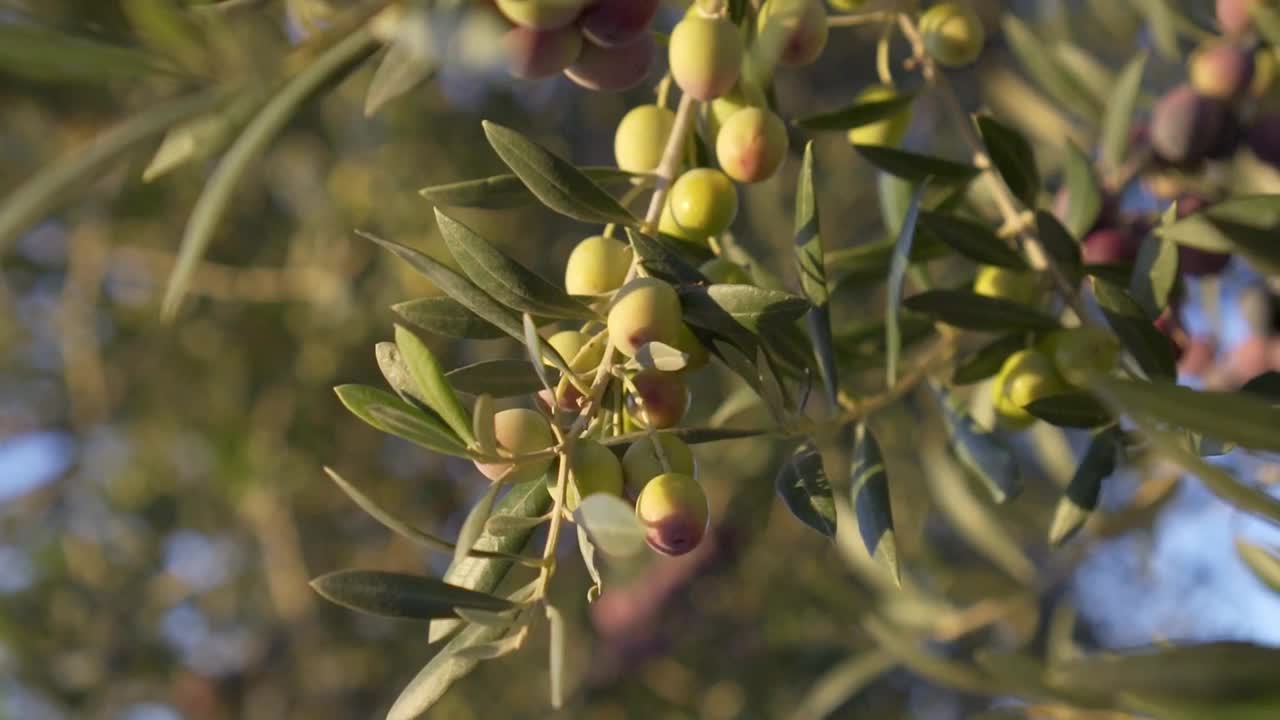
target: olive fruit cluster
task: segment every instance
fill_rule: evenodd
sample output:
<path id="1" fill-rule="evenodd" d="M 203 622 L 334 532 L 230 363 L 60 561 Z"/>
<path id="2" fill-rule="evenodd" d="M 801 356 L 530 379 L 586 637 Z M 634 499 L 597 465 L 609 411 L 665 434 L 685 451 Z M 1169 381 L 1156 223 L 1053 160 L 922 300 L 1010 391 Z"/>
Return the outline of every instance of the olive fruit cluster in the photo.
<path id="1" fill-rule="evenodd" d="M 659 7 L 659 0 L 496 0 L 497 9 L 513 26 L 503 38 L 510 73 L 516 77 L 532 79 L 547 77 L 561 71 L 578 85 L 591 90 L 618 91 L 635 86 L 645 78 L 653 62 L 655 48 L 649 29 Z"/>
<path id="2" fill-rule="evenodd" d="M 627 278 L 632 262 L 630 247 L 612 237 L 597 235 L 581 240 L 571 253 L 566 268 L 565 286 L 570 293 L 609 302 L 604 330 L 561 330 L 545 340 L 566 360 L 569 370 L 589 382 L 603 360 L 606 344 L 633 361 L 611 366 L 619 392 L 619 422 L 611 426 L 626 432 L 639 429 L 664 430 L 678 425 L 689 408 L 690 394 L 685 374 L 703 367 L 709 358 L 706 349 L 683 319 L 679 296 L 673 286 L 653 277 Z M 708 525 L 708 503 L 697 482 L 692 453 L 680 439 L 668 434 L 653 434 L 629 446 L 620 463 L 610 450 L 593 439 L 578 439 L 570 454 L 568 509 L 574 509 L 583 497 L 599 492 L 635 498 L 637 516 L 645 526 L 648 543 L 657 551 L 672 555 L 687 552 L 698 545 Z M 514 454 L 536 452 L 551 437 L 542 415 L 522 410 L 520 417 L 539 427 L 516 434 L 497 425 L 495 435 L 502 450 Z M 650 343 L 661 343 L 685 354 L 684 368 L 675 372 L 662 371 L 639 359 Z M 562 381 L 553 394 L 544 390 L 539 396 L 547 410 L 579 411 L 582 397 L 573 384 Z M 548 468 L 538 460 L 528 474 L 536 476 Z M 480 467 L 491 478 L 507 469 Z M 499 412 L 497 422 L 510 422 Z"/>
<path id="3" fill-rule="evenodd" d="M 1006 359 L 992 384 L 993 405 L 997 417 L 1004 426 L 1013 429 L 1021 429 L 1031 425 L 1035 418 L 1026 408 L 1037 400 L 1069 392 L 1088 383 L 1094 373 L 1111 373 L 1119 358 L 1119 347 L 1114 337 L 1104 330 L 1090 327 L 1082 327 L 1052 332 L 1034 346 L 1016 352 Z"/>

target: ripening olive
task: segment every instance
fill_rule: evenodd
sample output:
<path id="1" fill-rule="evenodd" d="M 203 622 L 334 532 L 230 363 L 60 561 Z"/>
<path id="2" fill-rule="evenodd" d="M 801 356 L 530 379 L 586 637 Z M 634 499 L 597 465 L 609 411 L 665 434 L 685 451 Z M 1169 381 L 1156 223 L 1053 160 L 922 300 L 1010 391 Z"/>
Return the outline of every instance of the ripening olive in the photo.
<path id="1" fill-rule="evenodd" d="M 682 374 L 648 369 L 638 373 L 631 379 L 636 392 L 627 395 L 627 406 L 632 415 L 640 424 L 657 429 L 664 429 L 676 426 L 684 416 L 690 403 L 690 393 Z"/>
<path id="2" fill-rule="evenodd" d="M 901 143 L 911 122 L 912 112 L 910 105 L 905 105 L 897 112 L 874 122 L 849 130 L 847 135 L 850 143 L 857 145 L 882 146 L 894 147 Z M 866 87 L 855 96 L 855 102 L 881 102 L 896 99 L 900 95 L 896 89 L 884 85 L 874 84 Z"/>
<path id="3" fill-rule="evenodd" d="M 1087 385 L 1091 373 L 1110 373 L 1115 367 L 1119 357 L 1119 345 L 1115 337 L 1104 329 L 1092 327 L 1080 327 L 1053 332 L 1042 341 L 1041 348 L 1051 359 L 1060 377 L 1070 384 L 1079 387 Z"/>
<path id="4" fill-rule="evenodd" d="M 615 454 L 607 447 L 596 441 L 587 439 L 580 439 L 574 445 L 569 455 L 568 486 L 566 497 L 566 508 L 571 512 L 575 510 L 582 499 L 597 493 L 604 493 L 618 496 L 622 495 L 624 482 L 622 466 Z"/>
<path id="5" fill-rule="evenodd" d="M 647 76 L 652 65 L 655 51 L 652 37 L 645 33 L 624 44 L 608 47 L 597 45 L 589 40 L 584 41 L 581 56 L 563 73 L 574 83 L 584 88 L 596 91 L 619 92 L 640 84 Z"/>
<path id="6" fill-rule="evenodd" d="M 595 44 L 607 47 L 624 44 L 647 32 L 658 10 L 661 0 L 594 0 L 583 12 L 577 21 L 582 33 Z"/>
<path id="7" fill-rule="evenodd" d="M 496 4 L 501 13 L 515 25 L 537 29 L 553 29 L 570 25 L 576 19 L 587 3 L 587 0 L 496 0 Z"/>
<path id="8" fill-rule="evenodd" d="M 1132 264 L 1139 250 L 1143 233 L 1141 228 L 1126 226 L 1112 226 L 1097 229 L 1086 235 L 1083 241 L 1082 254 L 1084 262 L 1091 264 Z"/>
<path id="9" fill-rule="evenodd" d="M 802 66 L 814 62 L 825 48 L 828 36 L 828 26 L 825 8 L 820 0 L 766 0 L 760 11 L 757 21 L 758 42 L 769 57 L 776 57 L 776 63 L 786 66 Z"/>
<path id="10" fill-rule="evenodd" d="M 503 35 L 503 46 L 507 56 L 508 71 L 515 77 L 525 79 L 536 79 L 550 76 L 567 68 L 577 59 L 582 49 L 582 37 L 573 26 L 544 30 L 515 26 Z"/>
<path id="11" fill-rule="evenodd" d="M 696 480 L 686 474 L 670 472 L 656 476 L 645 485 L 636 501 L 636 515 L 646 530 L 646 541 L 654 550 L 667 555 L 681 555 L 694 549 L 701 541 L 707 529 L 709 518 L 709 506 L 704 492 Z"/>
<path id="12" fill-rule="evenodd" d="M 1259 0 L 1217 0 L 1215 9 L 1217 19 L 1222 30 L 1226 34 L 1234 35 L 1243 33 L 1249 30 L 1252 24 L 1251 7 Z"/>
<path id="13" fill-rule="evenodd" d="M 635 107 L 626 114 L 620 122 L 615 132 L 614 149 L 617 166 L 623 170 L 636 173 L 652 173 L 659 165 L 668 139 L 674 126 L 675 117 L 672 111 L 662 106 L 650 104 Z"/>
<path id="14" fill-rule="evenodd" d="M 785 125 L 777 115 L 763 108 L 749 107 L 738 111 L 729 117 L 721 127 L 716 137 L 716 156 L 722 169 L 731 179 L 745 183 L 754 183 L 770 178 L 776 171 L 787 153 L 788 139 Z"/>
<path id="15" fill-rule="evenodd" d="M 723 257 L 717 257 L 703 263 L 699 269 L 702 274 L 714 284 L 748 284 L 752 281 L 746 269 Z"/>
<path id="16" fill-rule="evenodd" d="M 730 116 L 743 109 L 750 107 L 764 107 L 767 103 L 766 97 L 757 83 L 742 75 L 734 86 L 726 93 L 704 105 L 704 116 L 709 137 L 717 137 L 720 129 Z"/>
<path id="17" fill-rule="evenodd" d="M 1223 100 L 1231 100 L 1244 94 L 1249 88 L 1253 77 L 1255 64 L 1253 53 L 1243 48 L 1224 41 L 1206 46 L 1193 53 L 1188 62 L 1188 73 L 1189 83 L 1196 92 L 1205 97 Z"/>
<path id="18" fill-rule="evenodd" d="M 729 91 L 738 79 L 743 58 L 743 43 L 737 29 L 728 19 L 707 17 L 695 9 L 678 22 L 669 37 L 669 65 L 672 78 L 683 92 L 699 100 L 708 101 Z"/>
<path id="19" fill-rule="evenodd" d="M 679 335 L 672 346 L 687 355 L 685 370 L 692 371 L 700 369 L 706 365 L 709 358 L 707 349 L 693 332 L 687 324 L 682 324 Z"/>
<path id="20" fill-rule="evenodd" d="M 1035 349 L 1025 349 L 1015 353 L 1006 360 L 993 382 L 992 388 L 995 412 L 1000 421 L 1012 429 L 1026 428 L 1035 419 L 1024 407 L 1039 399 L 1067 391 L 1068 387 L 1063 379 L 1059 377 L 1053 362 L 1045 353 Z"/>
<path id="21" fill-rule="evenodd" d="M 707 236 L 698 234 L 682 228 L 675 220 L 671 211 L 670 194 L 664 204 L 658 227 L 659 232 L 685 242 L 689 242 L 704 247 L 707 243 Z"/>
<path id="22" fill-rule="evenodd" d="M 1162 160 L 1175 165 L 1194 165 L 1204 158 L 1213 147 L 1226 122 L 1228 113 L 1226 105 L 1220 101 L 1201 96 L 1190 86 L 1185 84 L 1176 87 L 1164 95 L 1155 105 L 1151 119 L 1150 136 L 1152 148 Z"/>
<path id="23" fill-rule="evenodd" d="M 633 443 L 624 454 L 622 460 L 622 469 L 627 492 L 633 496 L 638 496 L 646 484 L 652 479 L 666 472 L 655 450 L 654 442 L 647 436 Z M 682 440 L 668 433 L 657 433 L 650 437 L 657 438 L 657 444 L 662 451 L 670 471 L 696 478 L 696 464 L 691 449 Z"/>
<path id="24" fill-rule="evenodd" d="M 737 192 L 731 180 L 721 171 L 708 168 L 696 168 L 682 174 L 671 187 L 669 197 L 672 217 L 679 226 L 691 235 L 706 237 L 718 235 L 726 230 L 736 217 L 738 206 Z"/>
<path id="25" fill-rule="evenodd" d="M 920 17 L 919 28 L 926 50 L 939 64 L 949 67 L 961 67 L 974 62 L 981 53 L 985 40 L 985 31 L 980 19 L 970 6 L 959 2 L 944 2 L 933 6 Z"/>
<path id="26" fill-rule="evenodd" d="M 996 266 L 982 266 L 976 275 L 973 288 L 976 294 L 1007 300 L 1027 305 L 1034 305 L 1038 298 L 1038 282 L 1034 273 L 1014 270 Z"/>
<path id="27" fill-rule="evenodd" d="M 683 324 L 680 302 L 675 290 L 668 284 L 654 278 L 637 278 L 620 289 L 609 312 L 607 322 L 609 336 L 616 348 L 628 357 L 633 356 L 638 348 L 647 343 L 657 341 L 673 346 L 678 341 Z"/>
<path id="28" fill-rule="evenodd" d="M 523 455 L 547 449 L 555 443 L 548 421 L 536 411 L 520 408 L 513 408 L 497 412 L 494 417 L 494 433 L 500 455 Z M 510 463 L 475 463 L 478 470 L 491 480 L 503 479 L 510 483 L 519 483 L 535 479 L 544 474 L 552 463 L 552 457 L 540 460 L 528 461 L 514 465 Z"/>
<path id="29" fill-rule="evenodd" d="M 614 291 L 622 285 L 630 267 L 631 261 L 631 249 L 627 244 L 612 238 L 598 235 L 589 237 L 579 242 L 572 251 L 566 264 L 565 277 L 565 288 L 571 295 L 598 295 Z"/>

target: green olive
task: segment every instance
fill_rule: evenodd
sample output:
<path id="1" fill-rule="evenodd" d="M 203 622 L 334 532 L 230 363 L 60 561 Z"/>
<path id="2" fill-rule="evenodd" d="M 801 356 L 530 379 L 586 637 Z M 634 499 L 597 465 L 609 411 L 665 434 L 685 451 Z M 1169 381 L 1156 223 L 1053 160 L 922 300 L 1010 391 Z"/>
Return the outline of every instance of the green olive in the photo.
<path id="1" fill-rule="evenodd" d="M 697 99 L 705 101 L 711 100 L 729 91 L 738 79 L 743 58 L 743 43 L 738 30 L 729 20 L 719 17 L 706 17 L 695 9 L 676 25 L 669 38 L 669 66 L 672 78 L 682 91 Z"/>
<path id="2" fill-rule="evenodd" d="M 509 456 L 529 454 L 550 448 L 554 445 L 554 438 L 548 421 L 536 411 L 520 408 L 513 408 L 497 412 L 494 417 L 494 433 L 500 455 Z M 548 470 L 552 462 L 552 458 L 514 463 L 476 463 L 477 469 L 491 480 L 501 479 L 509 483 L 520 483 L 538 478 Z"/>
<path id="3" fill-rule="evenodd" d="M 623 284 L 631 264 L 632 256 L 630 247 L 621 241 L 603 236 L 591 236 L 579 242 L 571 253 L 566 264 L 565 277 L 565 288 L 571 295 L 597 295 L 612 292 Z"/>
<path id="4" fill-rule="evenodd" d="M 708 168 L 696 168 L 681 175 L 670 188 L 671 213 L 674 220 L 682 229 L 694 236 L 708 237 L 718 235 L 728 228 L 736 216 L 738 209 L 737 192 L 730 178 L 721 171 Z"/>
<path id="5" fill-rule="evenodd" d="M 652 278 L 637 278 L 620 289 L 609 312 L 607 322 L 609 336 L 615 347 L 629 358 L 644 344 L 655 341 L 674 346 L 679 340 L 683 323 L 679 298 L 675 290 L 665 282 Z"/>
<path id="6" fill-rule="evenodd" d="M 654 550 L 667 555 L 680 555 L 697 548 L 706 532 L 710 515 L 707 499 L 700 485 L 690 476 L 682 473 L 670 472 L 655 477 L 645 485 L 636 502 L 636 515 L 646 529 L 646 541 Z"/>

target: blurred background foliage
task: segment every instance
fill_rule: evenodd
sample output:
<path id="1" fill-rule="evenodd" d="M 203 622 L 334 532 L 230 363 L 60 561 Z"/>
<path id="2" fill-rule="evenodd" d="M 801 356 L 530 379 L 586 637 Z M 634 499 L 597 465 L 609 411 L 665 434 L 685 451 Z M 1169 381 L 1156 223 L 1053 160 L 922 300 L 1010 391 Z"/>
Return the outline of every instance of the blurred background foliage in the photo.
<path id="1" fill-rule="evenodd" d="M 189 298 L 172 323 L 161 322 L 159 306 L 193 204 L 210 176 L 216 151 L 143 182 L 158 142 L 141 142 L 66 191 L 0 252 L 0 718 L 341 718 L 378 716 L 429 655 L 425 626 L 360 616 L 317 600 L 306 581 L 339 566 L 440 573 L 445 562 L 386 532 L 326 481 L 320 467 L 329 464 L 423 526 L 452 534 L 481 488 L 469 464 L 426 453 L 371 429 L 341 409 L 330 388 L 342 382 L 381 383 L 371 347 L 391 334 L 393 302 L 436 292 L 425 281 L 351 232 L 365 228 L 445 257 L 420 187 L 502 172 L 480 129 L 481 117 L 516 128 L 582 165 L 610 165 L 613 129 L 627 108 L 653 97 L 651 85 L 620 95 L 583 92 L 560 78 L 534 83 L 447 63 L 427 82 L 365 116 L 366 94 L 377 63 L 366 63 L 296 112 L 284 132 L 253 159 L 191 280 Z M 773 507 L 772 478 L 781 459 L 771 442 L 744 439 L 696 449 L 717 518 L 737 494 L 728 526 L 705 550 L 677 560 L 655 560 L 588 613 L 577 559 L 566 562 L 555 584 L 575 628 L 568 662 L 575 690 L 565 716 L 587 718 L 972 717 L 992 699 L 948 687 L 947 670 L 908 672 L 875 645 L 883 630 L 864 622 L 885 587 L 853 537 L 831 544 Z M 899 551 L 931 584 L 892 596 L 879 611 L 956 653 L 988 641 L 1008 647 L 1074 639 L 1092 647 L 1190 637 L 1280 641 L 1273 621 L 1280 607 L 1227 550 L 1235 533 L 1260 533 L 1206 494 L 1171 477 L 1118 477 L 1086 538 L 1051 556 L 1043 536 L 1082 439 L 1043 425 L 1024 443 L 1027 493 L 997 514 L 946 461 L 921 468 L 946 442 L 917 409 L 925 395 L 876 420 L 894 479 Z M 305 2 L 183 3 L 202 52 L 192 53 L 186 38 L 140 22 L 139 3 L 86 0 L 0 0 L 0 28 L 34 27 L 176 58 L 172 64 L 85 63 L 35 44 L 0 43 L 0 197 L 14 191 L 42 167 L 79 154 L 113 128 L 178 97 L 216 86 L 269 94 L 279 74 L 325 39 L 323 29 L 307 30 Z M 1047 2 L 980 4 L 994 36 L 979 66 L 953 74 L 968 107 L 986 104 L 1049 148 L 1041 166 L 1051 168 L 1063 138 L 1090 136 L 1034 92 L 1011 61 L 996 19 L 1009 9 L 1112 72 L 1152 38 L 1136 2 Z M 546 717 L 544 637 L 535 636 L 531 649 L 482 666 L 431 711 L 440 719 Z M 885 238 L 874 171 L 835 133 L 817 138 L 824 226 L 834 249 Z M 785 118 L 838 106 L 874 79 L 875 29 L 836 29 L 820 64 L 779 72 L 776 98 Z M 516 212 L 459 211 L 460 218 L 546 277 L 559 278 L 568 250 L 591 230 L 532 205 Z M 790 269 L 792 193 L 798 154 L 776 178 L 746 189 L 735 237 L 767 266 Z M 449 342 L 436 338 L 431 348 L 451 366 L 520 352 L 512 341 Z M 908 138 L 942 154 L 959 149 L 925 96 Z M 837 327 L 880 315 L 879 300 L 856 292 L 838 298 Z M 696 394 L 698 419 L 716 412 L 715 374 Z M 1182 66 L 1168 60 L 1153 66 L 1153 86 L 1175 81 Z M 1190 530 L 1204 547 L 1158 550 Z M 1276 478 L 1275 466 L 1247 465 L 1251 477 Z M 1274 193 L 1273 175 L 1239 176 Z M 658 20 L 665 30 L 683 10 L 672 3 Z"/>

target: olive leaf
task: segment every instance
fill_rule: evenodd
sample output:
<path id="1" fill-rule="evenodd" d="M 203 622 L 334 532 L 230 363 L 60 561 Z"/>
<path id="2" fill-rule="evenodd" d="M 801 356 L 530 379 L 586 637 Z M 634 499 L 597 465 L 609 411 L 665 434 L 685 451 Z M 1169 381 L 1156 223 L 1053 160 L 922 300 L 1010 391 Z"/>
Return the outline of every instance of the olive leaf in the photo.
<path id="1" fill-rule="evenodd" d="M 515 608 L 514 604 L 502 598 L 449 584 L 435 578 L 374 570 L 342 570 L 323 575 L 311 581 L 312 587 L 321 595 L 332 602 L 362 612 L 391 617 L 426 619 L 452 617 L 457 606 L 497 612 Z"/>
<path id="2" fill-rule="evenodd" d="M 897 585 L 901 583 L 887 473 L 878 443 L 870 427 L 864 425 L 854 451 L 851 486 L 852 505 L 856 514 L 860 534 L 869 555 L 887 569 Z"/>
<path id="3" fill-rule="evenodd" d="M 776 477 L 776 490 L 794 516 L 806 525 L 824 535 L 834 537 L 836 526 L 836 515 L 831 486 L 823 465 L 822 458 L 812 441 L 806 441 L 795 449 Z"/>

